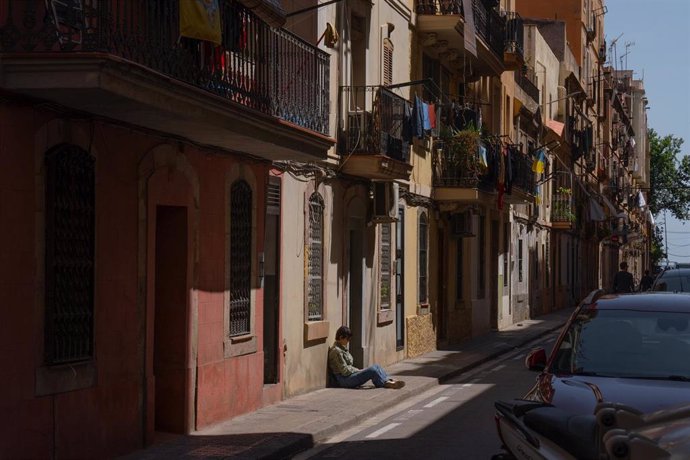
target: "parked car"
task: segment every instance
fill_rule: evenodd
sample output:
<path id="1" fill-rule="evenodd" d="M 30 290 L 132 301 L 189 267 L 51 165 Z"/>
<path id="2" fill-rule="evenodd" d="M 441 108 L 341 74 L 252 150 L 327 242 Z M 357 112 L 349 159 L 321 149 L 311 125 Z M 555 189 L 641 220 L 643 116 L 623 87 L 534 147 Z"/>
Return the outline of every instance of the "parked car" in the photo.
<path id="1" fill-rule="evenodd" d="M 582 439 L 594 439 L 591 420 L 585 424 L 581 421 L 590 419 L 601 404 L 619 404 L 644 413 L 668 410 L 687 404 L 690 397 L 690 295 L 665 292 L 648 292 L 631 295 L 606 294 L 602 289 L 591 293 L 575 310 L 567 322 L 548 357 L 544 348 L 533 349 L 524 360 L 528 369 L 540 371 L 534 386 L 521 399 L 526 403 L 531 400 L 538 406 L 546 406 L 560 415 L 542 427 L 545 431 L 539 434 L 551 437 L 557 424 L 563 439 L 551 439 L 558 445 L 582 443 Z M 519 439 L 511 436 L 511 427 L 520 427 L 522 416 L 530 410 L 520 408 L 516 416 L 513 409 L 521 405 L 505 405 L 501 411 L 497 404 L 497 428 L 505 448 L 518 458 L 532 458 L 523 452 L 511 452 L 511 440 Z M 600 446 L 592 444 L 579 446 L 589 452 L 595 452 Z M 539 430 L 539 422 L 521 431 Z M 522 437 L 528 441 L 530 437 L 522 433 Z"/>
<path id="2" fill-rule="evenodd" d="M 672 270 L 665 270 L 658 275 L 655 280 L 652 287 L 652 291 L 686 292 L 690 292 L 690 268 L 677 268 Z"/>
<path id="3" fill-rule="evenodd" d="M 534 386 L 527 394 L 525 399 L 547 402 L 567 411 L 591 415 L 597 402 L 605 401 L 624 404 L 647 413 L 690 401 L 690 299 L 686 294 L 650 292 L 628 295 L 604 294 L 601 290 L 591 294 L 576 309 L 563 329 L 548 359 L 544 349 L 533 350 L 526 358 L 528 368 L 541 371 Z"/>

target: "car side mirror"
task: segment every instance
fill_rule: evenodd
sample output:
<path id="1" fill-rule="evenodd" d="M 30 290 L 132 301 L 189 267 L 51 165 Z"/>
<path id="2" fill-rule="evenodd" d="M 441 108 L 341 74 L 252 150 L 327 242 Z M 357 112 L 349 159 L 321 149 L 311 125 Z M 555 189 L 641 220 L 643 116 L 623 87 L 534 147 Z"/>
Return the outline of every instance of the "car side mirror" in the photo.
<path id="1" fill-rule="evenodd" d="M 538 371 L 543 371 L 546 366 L 546 353 L 544 348 L 536 348 L 529 352 L 525 359 L 525 365 L 529 370 Z"/>

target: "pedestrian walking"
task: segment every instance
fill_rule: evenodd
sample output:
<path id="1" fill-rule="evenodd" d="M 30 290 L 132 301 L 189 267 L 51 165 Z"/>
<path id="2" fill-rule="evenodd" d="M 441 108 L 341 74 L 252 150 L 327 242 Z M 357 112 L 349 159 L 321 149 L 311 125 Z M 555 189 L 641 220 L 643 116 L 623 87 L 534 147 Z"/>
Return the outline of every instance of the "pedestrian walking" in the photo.
<path id="1" fill-rule="evenodd" d="M 645 270 L 644 276 L 641 279 L 639 287 L 639 291 L 647 291 L 651 289 L 654 279 L 650 274 L 650 270 Z"/>
<path id="2" fill-rule="evenodd" d="M 618 271 L 614 277 L 613 286 L 613 293 L 629 293 L 633 292 L 634 288 L 634 282 L 633 277 L 631 273 L 627 271 L 628 266 L 626 262 L 620 262 L 620 271 Z"/>

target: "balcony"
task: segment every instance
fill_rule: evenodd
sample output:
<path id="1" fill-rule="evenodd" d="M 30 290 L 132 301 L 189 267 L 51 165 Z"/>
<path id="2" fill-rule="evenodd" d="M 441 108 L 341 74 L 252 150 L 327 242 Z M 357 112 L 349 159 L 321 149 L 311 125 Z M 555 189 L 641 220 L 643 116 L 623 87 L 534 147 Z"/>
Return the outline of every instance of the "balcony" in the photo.
<path id="1" fill-rule="evenodd" d="M 452 201 L 469 202 L 479 200 L 495 190 L 487 180 L 485 170 L 481 163 L 479 153 L 479 133 L 472 131 L 462 131 L 455 136 L 436 141 L 433 151 L 433 182 L 435 199 L 441 201 Z"/>
<path id="2" fill-rule="evenodd" d="M 221 0 L 222 44 L 217 46 L 209 42 L 180 37 L 179 2 L 166 0 L 135 2 L 128 0 L 83 0 L 48 9 L 44 0 L 6 0 L 0 7 L 0 86 L 9 91 L 50 101 L 69 108 L 183 137 L 198 143 L 245 153 L 268 159 L 312 160 L 325 157 L 334 140 L 329 138 L 329 55 L 286 31 L 272 28 L 247 9 L 231 0 Z"/>
<path id="3" fill-rule="evenodd" d="M 514 72 L 514 79 L 519 88 L 521 88 L 527 96 L 531 98 L 537 104 L 539 104 L 540 98 L 540 93 L 538 88 L 536 84 L 536 74 L 532 68 L 527 68 L 523 71 L 518 71 Z"/>
<path id="4" fill-rule="evenodd" d="M 535 174 L 532 169 L 533 163 L 533 158 L 523 154 L 518 149 L 509 149 L 511 157 L 512 171 L 513 180 L 511 193 L 506 193 L 504 197 L 505 202 L 509 204 L 522 204 L 534 202 L 535 180 Z"/>
<path id="5" fill-rule="evenodd" d="M 575 210 L 572 193 L 572 189 L 564 187 L 558 187 L 554 192 L 552 196 L 551 222 L 554 229 L 569 230 L 574 228 L 576 220 Z"/>
<path id="6" fill-rule="evenodd" d="M 521 16 L 516 12 L 507 12 L 505 19 L 506 23 L 505 32 L 505 48 L 503 53 L 506 70 L 519 70 L 524 64 L 524 25 Z"/>
<path id="7" fill-rule="evenodd" d="M 341 157 L 341 172 L 374 180 L 383 180 L 408 179 L 412 168 L 409 162 L 411 143 L 403 134 L 403 122 L 406 109 L 411 113 L 410 102 L 383 87 L 367 86 L 356 86 L 354 87 L 341 87 L 340 96 L 341 119 L 338 137 L 338 150 Z"/>
<path id="8" fill-rule="evenodd" d="M 462 0 L 417 0 L 416 4 L 417 20 L 417 30 L 424 38 L 422 43 L 432 55 L 436 53 L 443 53 L 445 47 L 455 57 L 451 64 L 458 66 L 466 65 L 468 70 L 472 68 L 474 78 L 485 75 L 493 75 L 498 76 L 505 70 L 504 63 L 504 52 L 506 48 L 506 20 L 493 8 L 488 8 L 482 0 L 472 0 L 473 16 L 477 41 L 477 55 L 476 59 L 471 53 L 466 53 L 463 60 L 462 52 L 465 48 L 464 36 L 466 24 Z"/>

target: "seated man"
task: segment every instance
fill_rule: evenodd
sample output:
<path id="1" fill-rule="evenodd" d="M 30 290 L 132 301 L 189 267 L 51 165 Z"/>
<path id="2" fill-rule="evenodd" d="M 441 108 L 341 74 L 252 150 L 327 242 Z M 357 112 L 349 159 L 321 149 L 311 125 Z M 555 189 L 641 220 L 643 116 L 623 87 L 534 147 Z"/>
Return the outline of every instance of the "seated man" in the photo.
<path id="1" fill-rule="evenodd" d="M 351 330 L 345 326 L 341 326 L 336 332 L 336 339 L 334 345 L 330 348 L 328 358 L 330 371 L 332 371 L 340 387 L 348 388 L 355 388 L 371 380 L 375 387 L 380 388 L 386 388 L 399 389 L 405 386 L 405 381 L 390 379 L 384 370 L 377 364 L 361 370 L 353 366 L 353 358 L 346 347 L 352 336 Z"/>

